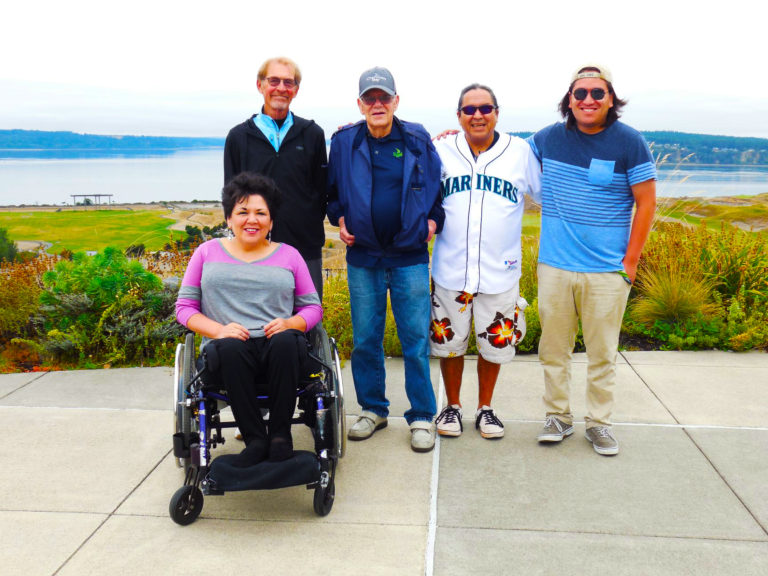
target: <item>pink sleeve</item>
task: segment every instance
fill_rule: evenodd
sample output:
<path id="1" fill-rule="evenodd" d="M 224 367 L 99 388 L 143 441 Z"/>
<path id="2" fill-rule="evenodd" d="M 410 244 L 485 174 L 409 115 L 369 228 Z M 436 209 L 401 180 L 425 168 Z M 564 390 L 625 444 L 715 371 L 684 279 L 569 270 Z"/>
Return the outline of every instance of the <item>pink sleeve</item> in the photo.
<path id="1" fill-rule="evenodd" d="M 297 305 L 294 312 L 303 318 L 307 325 L 307 332 L 318 323 L 322 318 L 323 314 L 322 309 L 317 292 L 305 262 L 298 252 L 295 252 L 294 263 L 295 292 Z"/>
<path id="2" fill-rule="evenodd" d="M 195 251 L 189 261 L 182 281 L 176 303 L 176 318 L 178 322 L 186 327 L 190 317 L 202 311 L 200 306 L 201 296 L 200 287 L 204 258 L 200 245 Z"/>

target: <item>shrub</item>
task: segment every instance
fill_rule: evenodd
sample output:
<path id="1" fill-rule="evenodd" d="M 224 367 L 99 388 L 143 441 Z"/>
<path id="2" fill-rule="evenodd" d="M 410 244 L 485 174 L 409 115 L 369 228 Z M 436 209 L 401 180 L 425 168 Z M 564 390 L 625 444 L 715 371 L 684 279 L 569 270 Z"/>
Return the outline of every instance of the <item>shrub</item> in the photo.
<path id="1" fill-rule="evenodd" d="M 349 292 L 346 274 L 334 274 L 325 279 L 323 289 L 323 324 L 328 334 L 335 339 L 341 358 L 349 358 L 353 347 L 351 316 L 349 305 Z"/>
<path id="2" fill-rule="evenodd" d="M 182 334 L 183 328 L 175 322 L 174 306 L 177 290 L 174 285 L 164 286 L 158 277 L 144 269 L 139 262 L 129 260 L 118 249 L 109 248 L 93 257 L 77 252 L 71 261 L 59 261 L 53 270 L 43 274 L 45 289 L 40 298 L 42 304 L 37 322 L 43 349 L 54 358 L 87 367 L 100 364 L 170 364 L 173 356 L 173 341 Z"/>
<path id="3" fill-rule="evenodd" d="M 538 298 L 534 297 L 532 301 L 529 301 L 529 306 L 525 309 L 526 329 L 526 334 L 522 341 L 518 344 L 517 349 L 518 353 L 533 353 L 538 351 L 538 345 L 541 335 L 541 328 L 538 310 Z"/>
<path id="4" fill-rule="evenodd" d="M 52 268 L 55 262 L 55 257 L 41 256 L 33 260 L 10 263 L 6 263 L 0 266 L 0 341 L 7 341 L 15 337 L 30 336 L 32 328 L 30 321 L 39 308 L 39 296 L 41 292 L 41 284 L 40 277 L 42 273 Z"/>
<path id="5" fill-rule="evenodd" d="M 702 242 L 701 261 L 705 275 L 715 281 L 715 289 L 727 299 L 731 299 L 742 293 L 745 305 L 763 307 L 768 303 L 768 241 L 765 236 L 745 232 L 725 223 L 721 223 L 720 231 L 712 233 L 700 227 L 698 234 L 707 235 L 706 242 Z"/>

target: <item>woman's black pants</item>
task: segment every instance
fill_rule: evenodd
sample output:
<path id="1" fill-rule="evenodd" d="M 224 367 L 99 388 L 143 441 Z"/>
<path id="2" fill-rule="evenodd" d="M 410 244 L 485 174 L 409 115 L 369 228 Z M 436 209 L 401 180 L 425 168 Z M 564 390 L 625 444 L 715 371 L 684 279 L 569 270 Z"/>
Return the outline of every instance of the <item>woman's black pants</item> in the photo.
<path id="1" fill-rule="evenodd" d="M 219 359 L 218 377 L 223 388 L 227 391 L 234 416 L 246 445 L 257 439 L 264 440 L 275 437 L 291 438 L 290 429 L 296 402 L 296 393 L 307 362 L 307 345 L 304 333 L 296 330 L 288 330 L 270 337 L 255 338 L 244 341 L 232 338 L 213 340 L 206 345 L 216 345 Z M 262 417 L 261 408 L 268 408 L 270 412 L 268 426 Z M 267 393 L 269 400 L 259 400 L 258 396 Z"/>

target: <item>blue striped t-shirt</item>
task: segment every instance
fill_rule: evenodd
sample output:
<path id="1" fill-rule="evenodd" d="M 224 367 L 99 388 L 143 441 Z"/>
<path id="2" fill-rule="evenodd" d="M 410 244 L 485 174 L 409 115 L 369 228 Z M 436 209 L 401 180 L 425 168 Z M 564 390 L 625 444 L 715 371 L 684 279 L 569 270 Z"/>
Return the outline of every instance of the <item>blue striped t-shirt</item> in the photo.
<path id="1" fill-rule="evenodd" d="M 541 130 L 527 140 L 542 166 L 542 218 L 539 257 L 539 262 L 562 269 L 579 272 L 611 272 L 623 270 L 622 261 L 626 252 L 630 232 L 634 201 L 631 186 L 652 179 L 656 179 L 655 163 L 646 142 L 639 132 L 617 120 L 606 129 L 596 134 L 584 134 L 576 128 L 566 130 L 565 123 L 556 123 Z"/>

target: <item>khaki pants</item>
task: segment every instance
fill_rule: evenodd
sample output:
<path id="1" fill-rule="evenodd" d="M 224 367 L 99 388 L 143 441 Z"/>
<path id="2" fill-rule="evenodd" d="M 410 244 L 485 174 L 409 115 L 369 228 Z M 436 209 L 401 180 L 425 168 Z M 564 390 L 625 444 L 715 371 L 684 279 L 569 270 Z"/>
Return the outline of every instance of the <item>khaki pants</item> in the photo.
<path id="1" fill-rule="evenodd" d="M 614 401 L 613 393 L 619 333 L 630 289 L 629 285 L 619 273 L 578 273 L 538 264 L 538 303 L 542 334 L 539 345 L 539 358 L 544 370 L 545 388 L 544 402 L 547 415 L 553 415 L 570 424 L 573 420 L 570 405 L 571 363 L 579 319 L 581 322 L 588 360 L 587 377 L 587 414 L 585 418 L 587 428 L 597 425 L 609 425 Z"/>

